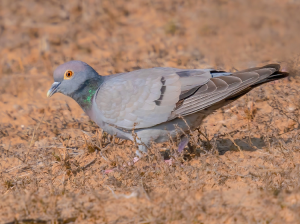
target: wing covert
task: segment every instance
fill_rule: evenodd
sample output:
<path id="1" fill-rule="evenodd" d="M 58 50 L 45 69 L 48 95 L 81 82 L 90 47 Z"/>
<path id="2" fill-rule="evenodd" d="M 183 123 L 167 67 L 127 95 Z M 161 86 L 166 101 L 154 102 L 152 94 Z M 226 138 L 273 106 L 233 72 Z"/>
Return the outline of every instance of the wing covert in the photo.
<path id="1" fill-rule="evenodd" d="M 100 114 L 98 114 L 104 122 L 118 126 L 125 129 L 140 128 L 150 127 L 166 121 L 179 99 L 181 88 L 179 77 L 176 73 L 163 76 L 150 76 L 146 78 L 141 77 L 133 78 L 117 77 L 108 81 L 101 86 L 96 96 L 95 101 Z"/>

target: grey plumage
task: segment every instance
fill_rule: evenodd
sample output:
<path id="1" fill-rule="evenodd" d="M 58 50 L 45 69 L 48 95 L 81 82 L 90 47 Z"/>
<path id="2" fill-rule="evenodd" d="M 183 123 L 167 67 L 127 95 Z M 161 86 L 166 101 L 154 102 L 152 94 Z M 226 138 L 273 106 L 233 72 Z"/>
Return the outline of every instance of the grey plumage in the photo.
<path id="1" fill-rule="evenodd" d="M 133 128 L 140 143 L 145 144 L 140 146 L 140 150 L 146 151 L 146 147 L 151 141 L 160 142 L 167 141 L 170 136 L 173 138 L 199 126 L 205 117 L 217 109 L 235 100 L 257 86 L 270 81 L 287 77 L 288 73 L 280 72 L 279 64 L 273 64 L 258 68 L 252 68 L 245 70 L 231 73 L 209 69 L 192 69 L 158 68 L 143 69 L 109 76 L 101 76 L 86 63 L 78 61 L 72 61 L 59 66 L 54 73 L 55 82 L 48 93 L 50 97 L 56 92 L 60 92 L 75 99 L 83 109 L 104 131 L 122 138 L 133 140 L 132 132 Z M 66 78 L 66 71 L 72 72 L 72 77 Z"/>

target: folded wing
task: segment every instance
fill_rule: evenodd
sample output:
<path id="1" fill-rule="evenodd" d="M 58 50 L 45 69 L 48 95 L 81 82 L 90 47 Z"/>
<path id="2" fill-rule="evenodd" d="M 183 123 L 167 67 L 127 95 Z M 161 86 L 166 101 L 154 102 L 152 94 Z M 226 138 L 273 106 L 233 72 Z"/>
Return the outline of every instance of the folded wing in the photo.
<path id="1" fill-rule="evenodd" d="M 108 80 L 102 84 L 98 91 L 94 100 L 97 106 L 97 115 L 105 122 L 121 128 L 130 129 L 135 128 L 137 129 L 151 127 L 167 121 L 176 107 L 179 100 L 186 94 L 190 95 L 194 92 L 201 86 L 208 82 L 211 77 L 210 70 L 184 70 L 169 68 L 153 68 L 151 69 L 143 69 L 117 76 Z"/>

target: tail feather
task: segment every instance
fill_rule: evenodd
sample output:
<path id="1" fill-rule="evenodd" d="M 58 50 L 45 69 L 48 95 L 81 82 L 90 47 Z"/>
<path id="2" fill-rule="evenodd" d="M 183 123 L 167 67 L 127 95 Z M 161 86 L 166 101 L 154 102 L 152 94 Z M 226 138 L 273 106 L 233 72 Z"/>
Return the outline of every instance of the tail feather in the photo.
<path id="1" fill-rule="evenodd" d="M 232 101 L 237 99 L 244 95 L 250 91 L 254 88 L 266 83 L 284 78 L 289 76 L 289 73 L 280 71 L 280 65 L 278 64 L 269 64 L 262 67 L 260 67 L 252 68 L 236 72 L 240 74 L 247 72 L 255 72 L 261 75 L 261 71 L 264 69 L 275 69 L 275 70 L 272 74 L 265 78 L 261 79 L 255 83 L 239 92 L 229 96 L 224 100 L 228 100 Z"/>
<path id="2" fill-rule="evenodd" d="M 265 79 L 262 80 L 258 82 L 251 86 L 252 88 L 253 86 L 253 88 L 261 85 L 265 83 L 281 79 L 289 76 L 289 73 L 285 72 L 277 71 L 270 76 Z"/>
<path id="3" fill-rule="evenodd" d="M 232 101 L 236 100 L 250 91 L 254 88 L 265 83 L 283 78 L 288 76 L 289 74 L 285 72 L 280 72 L 280 64 L 270 64 L 265 66 L 256 68 L 252 68 L 230 74 L 226 73 L 215 73 L 218 75 L 213 74 L 211 79 L 204 85 L 197 89 L 191 95 L 187 96 L 183 99 L 181 99 L 169 119 L 173 119 L 179 115 L 181 116 L 185 116 L 201 111 L 205 109 L 213 111 L 232 102 Z"/>

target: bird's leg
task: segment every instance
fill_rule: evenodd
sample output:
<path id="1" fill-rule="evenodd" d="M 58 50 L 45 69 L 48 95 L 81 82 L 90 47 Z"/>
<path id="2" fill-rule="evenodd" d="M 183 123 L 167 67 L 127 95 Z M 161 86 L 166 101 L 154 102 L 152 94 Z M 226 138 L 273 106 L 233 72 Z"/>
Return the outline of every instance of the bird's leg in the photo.
<path id="1" fill-rule="evenodd" d="M 188 144 L 189 140 L 189 137 L 185 135 L 181 140 L 178 146 L 178 152 L 181 153 L 182 153 L 182 152 L 187 144 Z"/>
<path id="2" fill-rule="evenodd" d="M 147 147 L 143 144 L 139 144 L 138 149 L 136 151 L 136 155 L 138 155 L 133 158 L 133 161 L 129 162 L 128 161 L 128 166 L 132 166 L 133 165 L 137 162 L 143 157 L 143 153 L 146 153 L 147 151 Z M 181 153 L 182 153 L 184 149 L 188 143 L 189 141 L 189 137 L 187 136 L 183 136 L 178 146 L 178 152 Z M 169 160 L 165 160 L 163 161 L 169 165 L 172 165 L 173 161 L 174 160 L 170 159 Z M 114 171 L 115 170 L 106 170 L 103 172 L 107 174 Z M 126 165 L 123 166 L 126 167 Z"/>
<path id="3" fill-rule="evenodd" d="M 133 157 L 139 159 L 143 157 L 143 153 L 146 153 L 147 151 L 147 147 L 143 144 L 139 144 L 138 146 L 138 150 L 137 148 L 136 153 L 137 157 Z"/>
<path id="4" fill-rule="evenodd" d="M 141 159 L 143 155 L 143 153 L 146 153 L 147 152 L 147 148 L 144 144 L 140 144 L 139 143 L 138 148 L 136 151 L 136 155 L 138 155 L 134 157 L 132 162 L 129 162 L 128 165 L 133 165 Z"/>
<path id="5" fill-rule="evenodd" d="M 189 142 L 189 137 L 185 135 L 184 138 L 183 136 L 178 146 L 178 152 L 181 153 L 182 153 L 184 149 Z M 172 159 L 168 159 L 170 160 L 165 160 L 166 163 L 170 165 L 172 165 L 173 161 Z"/>

